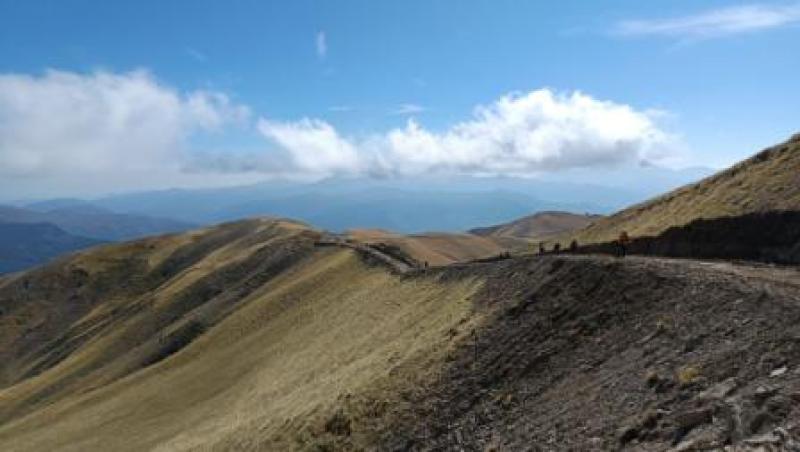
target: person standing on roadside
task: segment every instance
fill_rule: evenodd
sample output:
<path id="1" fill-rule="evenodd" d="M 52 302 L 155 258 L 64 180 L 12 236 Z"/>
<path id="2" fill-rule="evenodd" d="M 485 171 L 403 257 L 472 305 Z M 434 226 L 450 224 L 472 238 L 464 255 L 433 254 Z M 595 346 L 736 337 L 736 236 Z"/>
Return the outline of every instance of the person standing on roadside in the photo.
<path id="1" fill-rule="evenodd" d="M 619 257 L 625 257 L 627 253 L 627 249 L 629 245 L 630 239 L 629 235 L 626 231 L 622 231 L 619 236 L 618 241 L 618 249 Z"/>

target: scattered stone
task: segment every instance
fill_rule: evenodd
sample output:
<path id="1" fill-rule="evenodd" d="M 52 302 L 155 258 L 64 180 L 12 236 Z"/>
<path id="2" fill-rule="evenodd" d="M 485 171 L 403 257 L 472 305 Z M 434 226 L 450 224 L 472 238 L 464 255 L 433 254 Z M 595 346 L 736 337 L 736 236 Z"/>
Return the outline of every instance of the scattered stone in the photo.
<path id="1" fill-rule="evenodd" d="M 770 374 L 770 377 L 778 377 L 784 375 L 787 371 L 789 369 L 785 366 L 773 370 Z"/>
<path id="2" fill-rule="evenodd" d="M 674 386 L 674 382 L 670 378 L 661 376 L 655 371 L 649 371 L 645 376 L 645 381 L 648 387 L 652 389 L 657 393 L 664 393 L 670 388 Z"/>
<path id="3" fill-rule="evenodd" d="M 702 401 L 706 401 L 719 400 L 723 399 L 732 393 L 737 388 L 738 384 L 737 380 L 733 376 L 709 388 L 698 395 L 698 399 Z"/>
<path id="4" fill-rule="evenodd" d="M 688 431 L 697 426 L 713 422 L 713 410 L 707 407 L 707 408 L 696 409 L 682 412 L 676 415 L 675 420 L 676 424 L 683 430 Z"/>
<path id="5" fill-rule="evenodd" d="M 775 386 L 758 386 L 753 395 L 756 401 L 760 403 L 769 398 L 775 395 L 779 391 L 779 387 Z"/>
<path id="6" fill-rule="evenodd" d="M 746 439 L 743 442 L 748 445 L 753 445 L 778 444 L 783 439 L 774 432 L 770 432 L 765 434 Z"/>
<path id="7" fill-rule="evenodd" d="M 702 432 L 698 435 L 691 438 L 685 439 L 676 446 L 669 451 L 671 452 L 681 452 L 713 450 L 720 450 L 722 443 L 717 432 L 708 430 Z"/>

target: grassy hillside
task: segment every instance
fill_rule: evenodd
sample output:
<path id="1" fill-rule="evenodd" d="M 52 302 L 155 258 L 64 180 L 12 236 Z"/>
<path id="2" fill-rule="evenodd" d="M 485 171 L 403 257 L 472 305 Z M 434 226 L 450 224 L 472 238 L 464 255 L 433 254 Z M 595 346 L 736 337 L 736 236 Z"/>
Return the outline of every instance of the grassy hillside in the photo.
<path id="1" fill-rule="evenodd" d="M 358 242 L 368 244 L 386 244 L 397 248 L 402 252 L 418 262 L 422 263 L 426 262 L 433 266 L 444 265 L 495 256 L 507 250 L 499 241 L 471 234 L 449 233 L 434 233 L 407 235 L 398 234 L 378 229 L 356 229 L 347 232 L 347 237 Z"/>
<path id="2" fill-rule="evenodd" d="M 485 263 L 458 264 L 397 274 L 348 247 L 322 243 L 327 235 L 295 221 L 256 219 L 185 233 L 99 247 L 29 272 L 0 279 L 0 451 L 277 450 L 519 450 L 529 447 L 578 450 L 664 450 L 673 445 L 730 444 L 782 427 L 793 434 L 800 432 L 798 336 L 800 276 L 796 270 L 653 259 L 580 256 L 526 256 Z"/>
<path id="3" fill-rule="evenodd" d="M 651 200 L 628 208 L 598 221 L 575 234 L 560 237 L 564 240 L 575 237 L 581 243 L 598 242 L 614 240 L 623 229 L 633 236 L 656 235 L 672 226 L 684 225 L 696 219 L 743 215 L 748 213 L 776 210 L 800 210 L 800 133 L 786 142 L 764 150 L 750 158 L 699 182 L 683 187 Z"/>
<path id="4" fill-rule="evenodd" d="M 0 356 L 4 363 L 0 394 L 0 439 L 3 450 L 141 450 L 158 446 L 175 451 L 213 444 L 227 448 L 297 449 L 317 436 L 340 402 L 355 392 L 388 387 L 395 391 L 420 377 L 408 370 L 442 358 L 458 326 L 467 320 L 470 309 L 468 298 L 481 285 L 470 278 L 447 283 L 423 277 L 411 285 L 381 268 L 366 266 L 351 249 L 313 247 L 319 233 L 299 224 L 269 221 L 248 221 L 176 236 L 105 247 L 7 281 L 0 288 L 1 323 Z"/>
<path id="5" fill-rule="evenodd" d="M 546 239 L 562 233 L 572 232 L 586 227 L 600 219 L 602 215 L 575 214 L 567 212 L 551 211 L 544 211 L 515 220 L 511 222 L 493 226 L 471 229 L 471 233 L 481 236 L 496 238 L 520 238 L 534 241 Z"/>

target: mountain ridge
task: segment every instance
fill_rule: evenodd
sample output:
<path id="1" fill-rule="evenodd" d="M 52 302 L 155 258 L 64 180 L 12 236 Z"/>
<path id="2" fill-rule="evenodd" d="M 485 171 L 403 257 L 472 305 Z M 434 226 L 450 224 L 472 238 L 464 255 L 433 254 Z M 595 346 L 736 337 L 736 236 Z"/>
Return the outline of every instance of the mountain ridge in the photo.
<path id="1" fill-rule="evenodd" d="M 578 214 L 562 211 L 541 211 L 506 223 L 490 226 L 472 229 L 468 232 L 481 236 L 501 238 L 505 237 L 526 239 L 533 241 L 544 240 L 557 235 L 578 230 L 600 219 L 603 215 L 591 214 Z"/>
<path id="2" fill-rule="evenodd" d="M 800 134 L 795 134 L 785 142 L 769 147 L 738 163 L 698 182 L 681 187 L 662 195 L 632 206 L 598 220 L 591 225 L 572 234 L 565 234 L 558 238 L 561 242 L 576 239 L 581 243 L 592 243 L 615 240 L 623 230 L 634 236 L 654 236 L 673 226 L 683 226 L 694 220 L 734 216 L 757 212 L 788 210 L 800 210 Z"/>

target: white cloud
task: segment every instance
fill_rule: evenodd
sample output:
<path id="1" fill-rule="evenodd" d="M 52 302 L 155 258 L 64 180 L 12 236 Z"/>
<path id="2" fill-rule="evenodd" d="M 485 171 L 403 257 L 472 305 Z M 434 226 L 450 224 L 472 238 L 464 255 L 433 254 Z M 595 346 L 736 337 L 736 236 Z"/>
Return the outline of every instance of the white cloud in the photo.
<path id="1" fill-rule="evenodd" d="M 258 130 L 266 137 L 272 140 L 290 153 L 292 163 L 297 171 L 315 174 L 329 174 L 359 172 L 361 168 L 361 158 L 355 146 L 341 137 L 331 125 L 323 121 L 305 118 L 299 121 L 290 123 L 282 122 L 276 122 L 260 119 L 258 123 Z"/>
<path id="2" fill-rule="evenodd" d="M 324 31 L 319 31 L 316 35 L 315 43 L 316 45 L 316 51 L 319 58 L 324 59 L 327 55 L 328 48 L 326 34 Z"/>
<path id="3" fill-rule="evenodd" d="M 0 73 L 0 192 L 7 198 L 27 196 L 37 193 L 58 196 L 174 186 L 191 186 L 248 182 L 271 176 L 314 178 L 336 175 L 387 177 L 396 175 L 455 174 L 529 175 L 555 170 L 609 166 L 627 162 L 661 162 L 670 155 L 671 137 L 656 124 L 662 115 L 578 93 L 558 94 L 546 89 L 504 96 L 489 105 L 477 107 L 471 117 L 444 130 L 431 131 L 412 119 L 401 127 L 363 137 L 347 137 L 323 120 L 307 118 L 297 121 L 257 120 L 256 131 L 274 145 L 260 150 L 252 147 L 225 151 L 197 149 L 197 136 L 210 132 L 226 132 L 231 124 L 250 124 L 248 108 L 233 102 L 226 94 L 210 91 L 183 92 L 165 85 L 143 70 L 125 73 L 98 72 L 86 74 L 50 70 L 39 76 Z"/>
<path id="4" fill-rule="evenodd" d="M 800 4 L 780 5 L 753 4 L 748 5 L 728 7 L 707 11 L 694 15 L 667 19 L 637 20 L 625 21 L 618 24 L 614 30 L 618 34 L 631 36 L 638 35 L 658 35 L 688 38 L 709 38 L 775 28 L 794 23 L 800 22 Z"/>
<path id="5" fill-rule="evenodd" d="M 10 74 L 0 75 L 0 175 L 31 178 L 69 175 L 78 178 L 86 174 L 112 175 L 121 173 L 180 167 L 182 152 L 186 150 L 186 142 L 195 132 L 218 130 L 228 123 L 246 120 L 249 114 L 248 108 L 233 103 L 225 94 L 207 91 L 182 93 L 161 84 L 144 70 L 118 74 L 100 71 L 89 75 L 58 71 L 49 71 L 40 76 Z"/>
<path id="6" fill-rule="evenodd" d="M 561 169 L 612 166 L 628 162 L 659 162 L 670 156 L 672 138 L 658 127 L 653 118 L 645 111 L 638 111 L 626 105 L 597 100 L 579 92 L 558 95 L 546 88 L 523 94 L 506 95 L 489 106 L 477 106 L 471 119 L 457 124 L 442 132 L 429 131 L 412 119 L 405 126 L 363 139 L 350 139 L 343 137 L 325 121 L 306 119 L 296 122 L 259 121 L 259 130 L 286 152 L 290 163 L 296 169 L 322 175 L 346 173 L 357 175 L 414 175 L 434 173 L 526 175 Z"/>
<path id="7" fill-rule="evenodd" d="M 424 107 L 416 104 L 410 103 L 401 104 L 401 105 L 390 113 L 401 115 L 411 115 L 421 113 L 427 110 Z"/>

